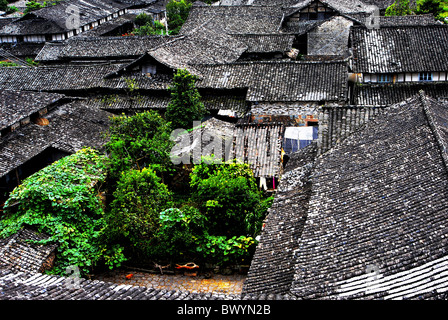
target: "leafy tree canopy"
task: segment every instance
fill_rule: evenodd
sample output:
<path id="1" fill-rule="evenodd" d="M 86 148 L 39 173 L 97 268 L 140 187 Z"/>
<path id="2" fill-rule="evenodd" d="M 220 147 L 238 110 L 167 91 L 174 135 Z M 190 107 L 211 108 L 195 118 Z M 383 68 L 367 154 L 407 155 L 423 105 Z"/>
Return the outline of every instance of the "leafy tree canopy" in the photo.
<path id="1" fill-rule="evenodd" d="M 178 34 L 182 26 L 188 17 L 192 4 L 192 3 L 186 0 L 171 0 L 166 4 L 166 9 L 168 22 L 168 26 L 171 34 Z"/>
<path id="2" fill-rule="evenodd" d="M 111 205 L 111 209 L 107 216 L 108 227 L 107 232 L 110 242 L 115 242 L 126 243 L 132 255 L 138 255 L 143 254 L 150 255 L 157 244 L 157 233 L 160 226 L 159 215 L 161 211 L 165 210 L 170 199 L 171 193 L 166 185 L 162 183 L 160 179 L 152 167 L 146 167 L 141 170 L 131 169 L 122 172 L 115 191 L 113 194 L 114 199 Z"/>
<path id="3" fill-rule="evenodd" d="M 210 234 L 231 236 L 246 235 L 255 236 L 260 229 L 264 211 L 261 206 L 262 202 L 262 194 L 257 187 L 254 175 L 248 164 L 239 163 L 235 160 L 220 164 L 212 163 L 208 161 L 204 161 L 192 169 L 190 185 L 192 189 L 192 199 L 197 205 L 201 212 L 206 215 L 208 222 L 208 230 Z"/>
<path id="4" fill-rule="evenodd" d="M 448 24 L 448 0 L 418 0 L 417 3 L 417 8 L 415 12 L 418 14 L 425 14 L 432 13 L 436 19 L 443 21 Z"/>
<path id="5" fill-rule="evenodd" d="M 173 79 L 172 85 L 169 89 L 171 94 L 171 99 L 167 107 L 167 110 L 165 114 L 166 120 L 172 123 L 172 128 L 182 128 L 187 129 L 192 127 L 194 121 L 200 121 L 206 112 L 205 106 L 201 101 L 201 97 L 195 85 L 197 78 L 196 76 L 192 75 L 185 69 L 178 69 Z"/>
<path id="6" fill-rule="evenodd" d="M 385 16 L 403 16 L 412 14 L 413 12 L 410 7 L 409 0 L 396 0 L 393 4 L 386 9 Z"/>
<path id="7" fill-rule="evenodd" d="M 121 178 L 121 173 L 130 169 L 135 169 L 139 170 L 150 165 L 159 165 L 160 171 L 164 171 L 171 166 L 170 153 L 173 143 L 170 139 L 170 124 L 165 121 L 156 111 L 147 111 L 131 116 L 117 116 L 111 118 L 111 123 L 108 135 L 109 140 L 106 146 L 110 161 L 110 173 L 113 178 Z"/>

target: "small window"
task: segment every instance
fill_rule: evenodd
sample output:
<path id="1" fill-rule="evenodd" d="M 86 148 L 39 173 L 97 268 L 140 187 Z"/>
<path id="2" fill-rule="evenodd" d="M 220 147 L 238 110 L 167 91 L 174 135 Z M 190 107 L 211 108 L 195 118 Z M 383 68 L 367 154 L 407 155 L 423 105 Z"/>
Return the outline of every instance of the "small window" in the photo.
<path id="1" fill-rule="evenodd" d="M 423 72 L 419 74 L 419 81 L 431 81 L 433 80 L 432 73 L 428 72 Z"/>
<path id="2" fill-rule="evenodd" d="M 378 82 L 383 83 L 387 83 L 391 82 L 391 76 L 388 74 L 379 74 L 378 77 Z"/>
<path id="3" fill-rule="evenodd" d="M 142 74 L 148 74 L 155 75 L 156 73 L 156 66 L 154 65 L 143 65 L 142 68 Z"/>

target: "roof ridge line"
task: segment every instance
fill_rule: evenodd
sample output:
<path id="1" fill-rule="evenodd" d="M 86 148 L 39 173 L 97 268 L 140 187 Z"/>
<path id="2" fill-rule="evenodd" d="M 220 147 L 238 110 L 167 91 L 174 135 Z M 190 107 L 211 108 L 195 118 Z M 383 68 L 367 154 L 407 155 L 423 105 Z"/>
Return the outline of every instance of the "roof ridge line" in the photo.
<path id="1" fill-rule="evenodd" d="M 434 136 L 440 151 L 440 152 L 445 169 L 448 174 L 448 150 L 447 146 L 444 142 L 435 122 L 434 118 L 430 110 L 424 90 L 422 88 L 418 94 L 419 99 L 423 107 L 423 111 L 427 119 L 430 128 Z"/>

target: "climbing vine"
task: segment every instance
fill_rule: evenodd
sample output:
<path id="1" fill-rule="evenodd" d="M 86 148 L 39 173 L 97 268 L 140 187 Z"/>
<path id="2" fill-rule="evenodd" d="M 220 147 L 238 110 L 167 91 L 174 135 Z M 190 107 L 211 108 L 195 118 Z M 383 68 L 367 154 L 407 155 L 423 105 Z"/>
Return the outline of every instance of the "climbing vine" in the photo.
<path id="1" fill-rule="evenodd" d="M 111 267 L 120 265 L 124 258 L 121 247 L 117 245 L 107 245 L 103 240 L 103 231 L 105 227 L 104 213 L 100 193 L 100 189 L 106 178 L 107 159 L 91 148 L 85 148 L 70 156 L 65 157 L 25 179 L 22 184 L 13 190 L 4 206 L 7 216 L 0 221 L 0 237 L 2 238 L 12 235 L 25 226 L 32 227 L 51 236 L 46 240 L 40 241 L 41 244 L 52 243 L 58 244 L 54 272 L 63 275 L 68 266 L 76 265 L 83 274 L 88 273 L 92 267 L 101 261 Z"/>

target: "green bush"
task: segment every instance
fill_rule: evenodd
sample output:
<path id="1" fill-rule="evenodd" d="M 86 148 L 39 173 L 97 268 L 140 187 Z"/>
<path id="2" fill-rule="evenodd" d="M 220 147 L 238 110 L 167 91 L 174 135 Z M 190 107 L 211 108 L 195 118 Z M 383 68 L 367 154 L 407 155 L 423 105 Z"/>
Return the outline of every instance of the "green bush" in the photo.
<path id="1" fill-rule="evenodd" d="M 46 3 L 41 4 L 41 3 L 31 0 L 26 3 L 26 9 L 24 11 L 25 15 L 26 14 L 33 11 L 43 8 L 46 6 Z"/>
<path id="2" fill-rule="evenodd" d="M 448 17 L 448 1 L 446 0 L 418 0 L 417 5 L 416 14 L 426 14 L 430 13 L 434 15 L 435 18 L 446 23 L 448 22 L 448 20 L 444 19 Z"/>
<path id="3" fill-rule="evenodd" d="M 192 189 L 192 200 L 196 203 L 203 214 L 205 214 L 208 220 L 208 229 L 210 234 L 231 236 L 238 235 L 253 235 L 257 233 L 258 224 L 257 221 L 262 221 L 264 213 L 259 210 L 262 202 L 262 195 L 257 186 L 253 173 L 248 164 L 238 163 L 235 161 L 230 161 L 226 163 L 216 164 L 203 162 L 195 166 L 192 171 L 190 185 Z"/>
<path id="4" fill-rule="evenodd" d="M 201 254 L 201 258 L 208 263 L 223 266 L 234 264 L 244 264 L 249 263 L 255 251 L 256 243 L 255 239 L 251 237 L 241 236 L 225 237 L 227 236 L 214 236 L 206 234 L 198 240 L 197 252 Z"/>
<path id="5" fill-rule="evenodd" d="M 121 243 L 126 244 L 126 248 L 130 250 L 130 255 L 150 255 L 156 251 L 157 247 L 157 236 L 160 225 L 159 214 L 161 211 L 165 210 L 168 205 L 171 195 L 166 185 L 162 183 L 153 168 L 146 167 L 141 170 L 131 169 L 122 172 L 117 184 L 117 188 L 113 194 L 114 199 L 110 206 L 110 210 L 107 214 L 107 235 L 111 243 Z"/>
<path id="6" fill-rule="evenodd" d="M 198 235 L 202 235 L 203 230 L 206 224 L 205 218 L 196 208 L 190 207 L 185 207 L 181 210 L 176 208 L 170 208 L 160 213 L 160 227 L 157 235 L 158 239 L 158 256 L 164 259 L 168 259 L 171 261 L 188 261 L 196 256 L 195 248 Z"/>
<path id="7" fill-rule="evenodd" d="M 103 207 L 99 192 L 99 188 L 106 178 L 107 159 L 92 149 L 86 148 L 70 156 L 65 157 L 25 179 L 22 184 L 13 190 L 4 207 L 8 214 L 0 223 L 0 237 L 10 236 L 25 226 L 33 226 L 51 237 L 41 243 L 54 243 L 58 244 L 54 272 L 60 274 L 64 274 L 67 267 L 73 265 L 77 265 L 83 275 L 88 273 L 92 267 L 102 261 L 110 267 L 119 266 L 124 259 L 119 245 L 112 246 L 106 245 L 103 237 L 105 224 Z M 15 205 L 18 207 L 17 211 L 12 210 Z"/>
<path id="8" fill-rule="evenodd" d="M 395 2 L 386 9 L 385 16 L 402 16 L 409 15 L 413 13 L 410 7 L 409 0 L 396 0 Z"/>

